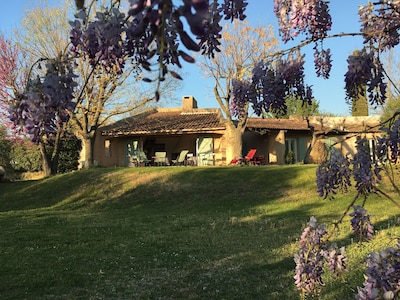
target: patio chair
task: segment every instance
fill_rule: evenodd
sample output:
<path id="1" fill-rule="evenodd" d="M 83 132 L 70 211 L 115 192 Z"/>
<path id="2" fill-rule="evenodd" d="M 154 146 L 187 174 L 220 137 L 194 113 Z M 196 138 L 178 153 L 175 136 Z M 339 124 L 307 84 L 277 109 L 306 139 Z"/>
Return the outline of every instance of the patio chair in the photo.
<path id="1" fill-rule="evenodd" d="M 241 161 L 242 163 L 249 164 L 255 164 L 255 162 L 254 157 L 257 150 L 255 149 L 250 149 L 248 153 Z"/>
<path id="2" fill-rule="evenodd" d="M 186 164 L 190 166 L 196 166 L 197 164 L 197 157 L 192 153 L 188 153 L 187 156 L 186 160 Z"/>
<path id="3" fill-rule="evenodd" d="M 168 164 L 168 161 L 166 156 L 166 152 L 155 152 L 154 161 L 154 165 L 159 166 L 164 166 Z"/>
<path id="4" fill-rule="evenodd" d="M 241 163 L 241 159 L 239 158 L 240 159 L 235 158 L 231 160 L 230 165 L 240 165 Z"/>
<path id="5" fill-rule="evenodd" d="M 139 165 L 149 166 L 148 165 L 150 164 L 151 160 L 147 158 L 147 157 L 144 151 L 143 150 L 139 150 L 138 155 L 138 161 Z"/>
<path id="6" fill-rule="evenodd" d="M 214 165 L 214 155 L 216 155 L 212 152 L 203 152 L 198 154 L 198 165 L 203 166 L 207 166 Z"/>
<path id="7" fill-rule="evenodd" d="M 177 158 L 178 159 L 172 160 L 172 165 L 181 165 L 186 164 L 186 157 L 189 152 L 189 150 L 182 150 Z"/>
<path id="8" fill-rule="evenodd" d="M 262 154 L 261 156 L 255 156 L 253 160 L 253 164 L 256 165 L 264 165 L 265 163 L 265 158 Z"/>

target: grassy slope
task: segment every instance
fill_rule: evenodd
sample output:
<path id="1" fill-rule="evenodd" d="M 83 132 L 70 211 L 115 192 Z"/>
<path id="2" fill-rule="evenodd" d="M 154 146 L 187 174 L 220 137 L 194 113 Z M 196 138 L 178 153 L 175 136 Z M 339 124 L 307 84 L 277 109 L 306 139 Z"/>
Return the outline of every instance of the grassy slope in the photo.
<path id="1" fill-rule="evenodd" d="M 328 223 L 340 216 L 353 195 L 339 196 L 335 201 L 323 200 L 315 195 L 315 166 L 297 166 L 267 167 L 152 168 L 116 169 L 93 169 L 36 181 L 9 182 L 0 185 L 0 299 L 294 299 L 298 298 L 293 279 L 294 267 L 293 257 L 302 228 L 313 214 L 320 222 Z M 376 226 L 386 230 L 368 246 L 352 243 L 347 222 L 336 235 L 340 245 L 348 246 L 349 264 L 353 271 L 336 281 L 328 277 L 322 299 L 354 299 L 355 287 L 362 284 L 363 259 L 370 249 L 393 245 L 398 234 L 398 212 L 387 200 L 375 198 L 367 203 L 367 208 L 373 213 Z"/>

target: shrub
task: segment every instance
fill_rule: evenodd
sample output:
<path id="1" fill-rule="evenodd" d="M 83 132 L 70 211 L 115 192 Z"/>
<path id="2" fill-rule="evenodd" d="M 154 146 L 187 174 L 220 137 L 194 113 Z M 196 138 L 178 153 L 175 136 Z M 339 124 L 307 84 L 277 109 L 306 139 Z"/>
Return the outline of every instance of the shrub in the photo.
<path id="1" fill-rule="evenodd" d="M 80 153 L 81 149 L 82 149 L 81 142 L 76 136 L 71 134 L 67 134 L 65 138 L 61 141 L 60 146 L 59 158 L 58 162 L 57 173 L 64 173 L 73 171 L 78 169 Z"/>
<path id="2" fill-rule="evenodd" d="M 11 143 L 7 136 L 6 128 L 4 126 L 0 126 L 0 166 L 5 166 L 9 165 L 11 148 Z"/>
<path id="3" fill-rule="evenodd" d="M 24 139 L 19 139 L 15 140 L 12 144 L 10 155 L 10 164 L 13 169 L 17 171 L 28 172 L 34 172 L 41 171 L 42 167 L 42 163 L 41 156 L 38 146 L 26 138 L 22 138 Z"/>
<path id="4" fill-rule="evenodd" d="M 287 164 L 294 164 L 296 162 L 294 152 L 290 150 L 286 153 L 285 158 L 286 165 Z"/>

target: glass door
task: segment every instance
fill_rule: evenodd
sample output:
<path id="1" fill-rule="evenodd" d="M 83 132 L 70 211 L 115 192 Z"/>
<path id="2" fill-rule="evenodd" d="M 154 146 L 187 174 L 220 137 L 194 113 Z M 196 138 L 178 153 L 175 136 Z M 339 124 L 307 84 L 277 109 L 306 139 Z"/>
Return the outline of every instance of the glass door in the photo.
<path id="1" fill-rule="evenodd" d="M 135 160 L 137 160 L 137 158 L 139 147 L 139 141 L 137 140 L 131 140 L 126 143 L 126 166 L 131 167 L 135 165 Z"/>

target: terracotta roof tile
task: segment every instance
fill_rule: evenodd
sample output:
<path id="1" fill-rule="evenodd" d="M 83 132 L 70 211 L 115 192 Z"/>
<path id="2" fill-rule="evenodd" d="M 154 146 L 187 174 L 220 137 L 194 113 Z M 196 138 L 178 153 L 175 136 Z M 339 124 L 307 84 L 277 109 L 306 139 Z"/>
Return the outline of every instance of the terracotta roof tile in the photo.
<path id="1" fill-rule="evenodd" d="M 220 113 L 216 110 L 201 110 L 189 112 L 183 112 L 180 110 L 153 110 L 153 111 L 145 113 L 122 120 L 110 126 L 103 128 L 102 133 L 104 135 L 115 135 L 138 134 L 149 134 L 172 133 L 197 131 L 218 130 L 225 129 Z"/>
<path id="2" fill-rule="evenodd" d="M 127 135 L 166 134 L 196 132 L 208 132 L 225 129 L 225 122 L 219 109 L 195 109 L 188 111 L 184 111 L 181 109 L 154 109 L 119 121 L 111 125 L 102 128 L 102 135 L 108 135 L 112 136 Z M 325 133 L 334 132 L 338 133 L 361 132 L 367 130 L 370 132 L 379 131 L 379 126 L 373 127 L 373 125 L 379 124 L 379 119 L 372 117 L 356 118 L 348 117 L 344 118 L 336 117 L 328 118 L 314 117 L 310 117 L 310 122 L 316 131 Z M 298 117 L 287 119 L 263 118 L 247 118 L 247 129 L 276 130 L 310 131 L 306 120 Z"/>
<path id="3" fill-rule="evenodd" d="M 279 130 L 304 130 L 308 131 L 310 130 L 307 125 L 307 122 L 305 121 L 296 120 L 282 119 L 269 118 L 265 119 L 257 118 L 249 118 L 247 122 L 247 127 L 250 128 L 264 129 Z"/>

